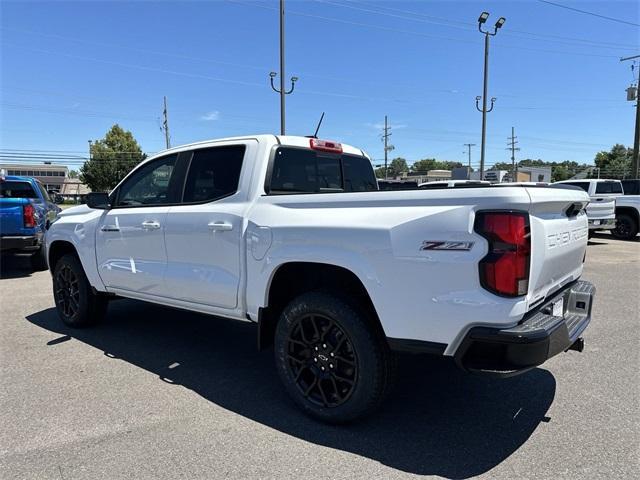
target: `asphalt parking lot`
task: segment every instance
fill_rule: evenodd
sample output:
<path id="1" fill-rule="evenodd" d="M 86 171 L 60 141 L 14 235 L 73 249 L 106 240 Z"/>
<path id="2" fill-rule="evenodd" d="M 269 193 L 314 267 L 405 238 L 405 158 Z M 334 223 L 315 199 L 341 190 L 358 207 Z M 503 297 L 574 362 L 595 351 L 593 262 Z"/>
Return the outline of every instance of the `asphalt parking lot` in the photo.
<path id="1" fill-rule="evenodd" d="M 431 475 L 449 478 L 636 478 L 640 464 L 640 356 L 640 241 L 622 242 L 602 234 L 590 241 L 584 277 L 598 287 L 593 320 L 585 335 L 585 351 L 564 353 L 529 373 L 511 379 L 491 380 L 461 374 L 449 361 L 417 356 L 402 356 L 397 389 L 381 411 L 371 418 L 354 425 L 338 427 L 319 424 L 299 414 L 282 389 L 273 366 L 271 351 L 256 352 L 255 326 L 124 300 L 111 302 L 106 322 L 90 330 L 71 330 L 60 324 L 54 311 L 49 272 L 31 273 L 28 258 L 3 258 L 0 273 L 0 373 L 0 475 L 1 479 L 284 478 L 400 478 Z"/>

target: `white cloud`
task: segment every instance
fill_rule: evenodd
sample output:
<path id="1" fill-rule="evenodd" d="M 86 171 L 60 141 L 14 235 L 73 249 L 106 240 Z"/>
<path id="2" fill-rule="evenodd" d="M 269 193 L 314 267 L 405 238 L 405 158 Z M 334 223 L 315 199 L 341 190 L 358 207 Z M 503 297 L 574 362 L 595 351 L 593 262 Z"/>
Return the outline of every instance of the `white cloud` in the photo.
<path id="1" fill-rule="evenodd" d="M 201 120 L 206 121 L 214 121 L 218 120 L 220 116 L 220 112 L 216 110 L 217 111 L 212 111 L 205 114 L 200 117 Z"/>
<path id="2" fill-rule="evenodd" d="M 384 123 L 366 123 L 365 125 L 369 128 L 377 130 L 382 130 L 384 127 Z M 393 130 L 394 129 L 401 129 L 406 128 L 409 126 L 405 124 L 397 124 L 389 123 L 388 126 L 389 127 Z"/>

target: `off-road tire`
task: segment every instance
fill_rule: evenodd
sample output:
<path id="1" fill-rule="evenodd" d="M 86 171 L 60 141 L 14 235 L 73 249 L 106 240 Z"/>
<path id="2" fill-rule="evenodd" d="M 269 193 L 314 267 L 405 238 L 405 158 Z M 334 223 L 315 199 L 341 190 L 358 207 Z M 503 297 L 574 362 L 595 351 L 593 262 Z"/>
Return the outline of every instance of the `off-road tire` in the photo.
<path id="1" fill-rule="evenodd" d="M 59 259 L 53 268 L 53 290 L 54 298 L 59 317 L 68 327 L 80 328 L 92 325 L 102 320 L 106 312 L 108 301 L 106 297 L 94 292 L 91 287 L 78 257 L 73 254 L 66 254 Z"/>
<path id="2" fill-rule="evenodd" d="M 280 377 L 289 395 L 304 412 L 316 419 L 329 423 L 343 423 L 352 421 L 370 414 L 383 402 L 393 382 L 395 359 L 384 337 L 369 316 L 367 309 L 334 293 L 317 291 L 305 293 L 297 297 L 286 306 L 277 323 L 274 341 L 276 366 Z M 314 375 L 318 383 L 307 396 L 303 391 L 313 383 Z M 319 327 L 309 328 L 310 318 L 314 318 Z M 306 328 L 306 338 L 302 343 L 300 329 Z M 347 377 L 354 382 L 349 384 L 339 378 Z M 321 364 L 326 369 L 320 372 Z"/>

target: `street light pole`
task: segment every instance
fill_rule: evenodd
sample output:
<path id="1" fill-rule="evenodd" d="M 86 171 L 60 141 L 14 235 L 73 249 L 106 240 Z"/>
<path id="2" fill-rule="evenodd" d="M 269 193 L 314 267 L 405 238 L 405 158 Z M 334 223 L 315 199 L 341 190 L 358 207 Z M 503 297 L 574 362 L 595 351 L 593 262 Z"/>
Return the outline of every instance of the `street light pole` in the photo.
<path id="1" fill-rule="evenodd" d="M 280 85 L 279 89 L 274 86 L 274 79 L 277 75 L 277 72 L 270 72 L 270 80 L 272 89 L 280 95 L 280 134 L 285 136 L 285 96 L 293 92 L 295 83 L 298 79 L 298 77 L 291 77 L 291 88 L 287 91 L 285 88 L 285 15 L 284 0 L 280 0 L 279 14 L 280 26 L 280 42 L 279 46 L 280 58 Z"/>
<path id="2" fill-rule="evenodd" d="M 284 56 L 285 50 L 285 23 L 284 0 L 280 0 L 279 14 L 280 22 L 280 43 L 279 47 L 280 61 L 280 99 L 281 121 L 281 135 L 285 135 L 285 87 L 284 83 L 285 73 L 285 60 Z"/>
<path id="3" fill-rule="evenodd" d="M 635 121 L 634 146 L 632 160 L 632 169 L 631 174 L 633 179 L 640 179 L 640 76 L 636 85 L 636 116 Z M 636 60 L 636 59 L 640 58 L 640 55 L 636 55 L 631 57 L 621 58 L 620 61 Z"/>
<path id="4" fill-rule="evenodd" d="M 476 97 L 476 107 L 482 114 L 482 127 L 481 150 L 480 173 L 480 180 L 482 180 L 484 175 L 486 140 L 486 114 L 492 111 L 494 106 L 495 97 L 491 97 L 491 106 L 487 110 L 488 77 L 489 43 L 489 37 L 496 35 L 498 30 L 502 27 L 505 22 L 505 17 L 500 17 L 494 26 L 493 33 L 489 30 L 483 30 L 482 25 L 488 20 L 489 13 L 483 11 L 478 20 L 478 27 L 480 32 L 485 35 L 484 50 L 484 75 L 483 84 L 482 109 L 479 108 L 479 103 L 480 97 Z"/>

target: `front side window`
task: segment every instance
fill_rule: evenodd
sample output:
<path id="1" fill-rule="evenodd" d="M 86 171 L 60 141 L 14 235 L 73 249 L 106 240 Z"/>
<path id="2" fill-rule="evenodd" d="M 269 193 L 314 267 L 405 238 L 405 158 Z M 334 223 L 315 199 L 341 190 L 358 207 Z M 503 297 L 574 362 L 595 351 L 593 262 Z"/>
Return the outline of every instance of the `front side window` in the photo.
<path id="1" fill-rule="evenodd" d="M 183 199 L 184 203 L 206 202 L 216 200 L 234 194 L 238 189 L 242 164 L 246 147 L 242 145 L 235 145 L 203 149 L 194 151 L 186 181 Z"/>
<path id="2" fill-rule="evenodd" d="M 176 161 L 178 155 L 172 155 L 159 159 L 155 160 L 143 166 L 133 173 L 121 186 L 118 193 L 116 206 L 132 206 L 159 205 L 172 203 L 174 200 L 171 196 L 169 187 Z"/>
<path id="3" fill-rule="evenodd" d="M 377 190 L 377 184 L 369 159 L 353 155 L 340 155 L 326 154 L 308 149 L 285 147 L 277 148 L 273 163 L 269 188 L 271 193 L 317 193 L 367 191 Z"/>
<path id="4" fill-rule="evenodd" d="M 622 190 L 622 186 L 620 182 L 598 182 L 596 188 L 596 194 L 619 194 L 623 193 Z"/>

